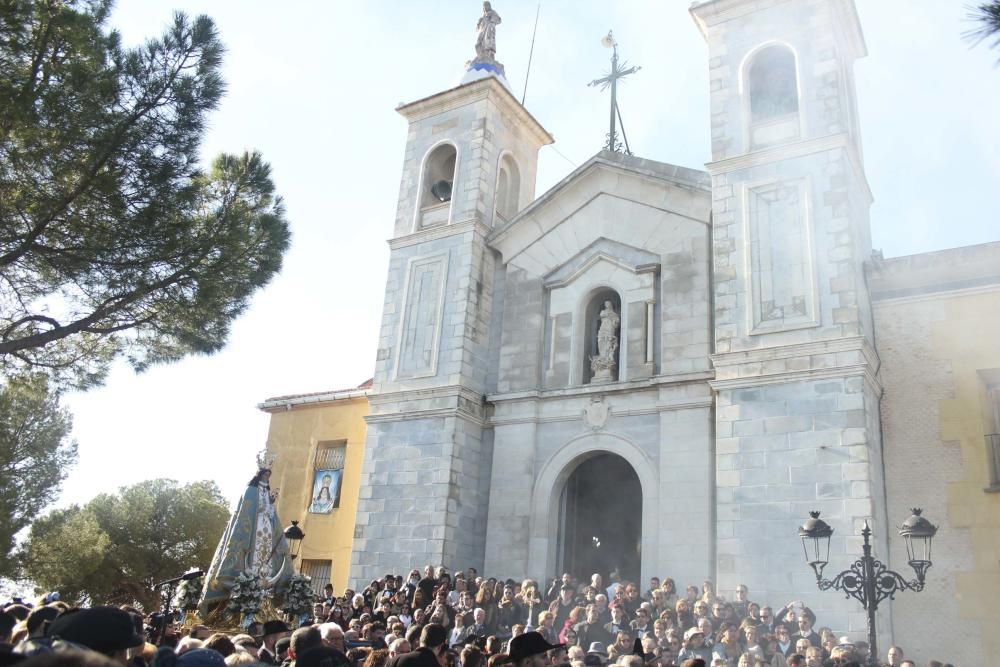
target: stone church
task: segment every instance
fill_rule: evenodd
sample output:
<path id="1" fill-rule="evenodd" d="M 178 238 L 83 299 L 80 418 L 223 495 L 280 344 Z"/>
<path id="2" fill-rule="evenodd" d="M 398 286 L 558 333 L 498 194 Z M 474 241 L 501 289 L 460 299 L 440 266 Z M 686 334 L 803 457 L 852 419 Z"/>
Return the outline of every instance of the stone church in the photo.
<path id="1" fill-rule="evenodd" d="M 975 665 L 1000 652 L 998 642 L 976 619 L 1000 593 L 999 483 L 1000 433 L 1000 351 L 980 334 L 1000 327 L 1000 243 L 889 260 L 872 253 L 869 214 L 871 199 L 860 142 L 852 64 L 867 53 L 853 0 L 704 0 L 689 9 L 709 48 L 712 155 L 703 172 L 609 150 L 598 153 L 546 192 L 535 195 L 536 155 L 553 138 L 511 93 L 498 63 L 477 58 L 462 85 L 398 107 L 409 125 L 373 385 L 366 391 L 368 406 L 350 569 L 353 584 L 432 563 L 519 579 L 618 570 L 624 578 L 673 577 L 680 586 L 712 579 L 724 595 L 745 583 L 752 599 L 777 607 L 804 599 L 825 625 L 863 640 L 867 621 L 859 603 L 835 591 L 819 592 L 796 529 L 816 510 L 833 528 L 827 576 L 847 567 L 861 554 L 861 528 L 870 523 L 876 556 L 909 579 L 914 578 L 896 528 L 917 505 L 939 529 L 925 591 L 903 593 L 880 609 L 880 636 Z M 294 396 L 261 404 L 268 411 L 302 406 Z M 949 339 L 950 324 L 965 331 L 967 340 Z"/>

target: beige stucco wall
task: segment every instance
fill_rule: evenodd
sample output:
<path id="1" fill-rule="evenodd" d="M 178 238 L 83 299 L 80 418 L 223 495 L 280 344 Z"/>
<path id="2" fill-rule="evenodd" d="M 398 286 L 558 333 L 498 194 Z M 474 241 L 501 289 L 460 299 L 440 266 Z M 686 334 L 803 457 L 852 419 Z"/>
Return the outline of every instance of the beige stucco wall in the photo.
<path id="1" fill-rule="evenodd" d="M 353 398 L 266 409 L 271 415 L 268 439 L 269 450 L 278 454 L 272 473 L 271 487 L 280 489 L 277 505 L 279 516 L 285 525 L 292 520 L 298 520 L 306 536 L 302 544 L 299 560 L 332 560 L 331 580 L 338 595 L 347 586 L 359 491 L 361 469 L 364 456 L 366 426 L 364 418 L 368 413 L 368 398 L 362 395 Z M 328 515 L 307 513 L 313 482 L 313 462 L 318 442 L 346 441 L 347 448 L 339 506 Z"/>
<path id="2" fill-rule="evenodd" d="M 956 664 L 985 665 L 1000 653 L 1000 636 L 992 629 L 992 618 L 1000 592 L 1000 494 L 985 490 L 991 481 L 985 439 L 987 409 L 978 371 L 1000 367 L 1000 244 L 989 244 L 886 261 L 873 275 L 877 340 L 885 392 L 882 405 L 889 522 L 899 525 L 913 507 L 924 507 L 924 515 L 940 526 L 934 545 L 933 561 L 923 593 L 902 592 L 893 604 L 893 639 L 922 665 L 932 658 Z M 891 567 L 912 577 L 902 540 L 893 532 L 889 539 Z"/>

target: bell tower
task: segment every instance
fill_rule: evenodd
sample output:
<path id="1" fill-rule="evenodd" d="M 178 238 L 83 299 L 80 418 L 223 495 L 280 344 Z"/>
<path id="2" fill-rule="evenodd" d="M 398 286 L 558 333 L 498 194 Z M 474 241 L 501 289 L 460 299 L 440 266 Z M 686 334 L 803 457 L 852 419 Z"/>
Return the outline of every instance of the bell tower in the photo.
<path id="1" fill-rule="evenodd" d="M 857 116 L 853 63 L 867 52 L 853 0 L 704 0 L 690 10 L 708 44 L 710 72 L 713 210 L 715 331 L 716 451 L 717 578 L 722 592 L 746 583 L 753 596 L 773 601 L 797 599 L 816 588 L 815 576 L 805 562 L 796 531 L 814 509 L 835 529 L 830 560 L 847 566 L 860 552 L 860 529 L 867 518 L 882 541 L 875 550 L 884 559 L 886 530 L 879 416 L 880 388 L 870 303 L 863 266 L 871 254 L 869 208 L 872 201 L 864 170 Z M 819 617 L 838 632 L 864 628 L 864 618 L 856 604 L 835 595 L 817 593 L 808 599 Z"/>
<path id="2" fill-rule="evenodd" d="M 409 123 L 391 250 L 367 434 L 350 577 L 353 584 L 428 564 L 482 568 L 492 459 L 492 433 L 485 421 L 484 394 L 495 390 L 495 337 L 502 306 L 503 268 L 484 239 L 491 230 L 533 200 L 538 149 L 553 139 L 511 93 L 501 65 L 494 59 L 497 13 L 487 6 L 480 21 L 476 58 L 468 63 L 460 84 L 396 109 Z"/>

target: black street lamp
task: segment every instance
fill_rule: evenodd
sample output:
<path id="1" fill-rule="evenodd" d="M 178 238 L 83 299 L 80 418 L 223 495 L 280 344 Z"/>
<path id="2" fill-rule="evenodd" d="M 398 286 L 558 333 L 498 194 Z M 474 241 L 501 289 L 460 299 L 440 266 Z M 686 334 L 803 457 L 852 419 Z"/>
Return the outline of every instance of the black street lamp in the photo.
<path id="1" fill-rule="evenodd" d="M 867 621 L 869 648 L 869 665 L 878 665 L 878 652 L 876 638 L 876 611 L 880 602 L 888 598 L 892 600 L 898 591 L 905 590 L 921 591 L 924 587 L 925 575 L 931 564 L 931 543 L 937 528 L 921 515 L 921 509 L 915 508 L 912 515 L 898 529 L 906 544 L 909 563 L 916 573 L 916 580 L 908 581 L 900 574 L 887 568 L 883 563 L 873 557 L 870 539 L 872 533 L 867 520 L 862 531 L 863 542 L 863 556 L 852 564 L 850 569 L 840 572 L 831 580 L 823 579 L 822 572 L 828 561 L 830 540 L 834 529 L 820 518 L 820 512 L 810 512 L 810 518 L 799 529 L 807 562 L 816 574 L 818 589 L 823 590 L 833 589 L 841 591 L 860 602 L 867 613 Z"/>
<path id="2" fill-rule="evenodd" d="M 289 553 L 290 557 L 293 561 L 297 558 L 301 544 L 305 536 L 304 532 L 298 525 L 298 521 L 293 520 L 289 526 L 282 532 L 289 545 Z"/>

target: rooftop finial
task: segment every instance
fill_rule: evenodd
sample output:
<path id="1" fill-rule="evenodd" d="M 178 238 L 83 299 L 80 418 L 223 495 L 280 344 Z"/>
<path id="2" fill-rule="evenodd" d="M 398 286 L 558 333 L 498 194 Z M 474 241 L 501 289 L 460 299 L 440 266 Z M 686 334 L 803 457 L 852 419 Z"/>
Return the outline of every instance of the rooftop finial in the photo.
<path id="1" fill-rule="evenodd" d="M 605 150 L 620 152 L 623 145 L 618 141 L 617 130 L 617 125 L 620 125 L 624 142 L 624 153 L 631 155 L 617 102 L 617 80 L 641 70 L 640 66 L 627 67 L 627 63 L 620 63 L 617 49 L 618 45 L 613 36 L 613 32 L 609 30 L 608 34 L 602 38 L 601 43 L 604 47 L 612 49 L 611 70 L 606 76 L 590 82 L 589 86 L 599 86 L 602 91 L 610 87 L 611 93 L 610 127 Z"/>
<path id="2" fill-rule="evenodd" d="M 477 22 L 476 29 L 477 36 L 475 45 L 476 55 L 475 59 L 466 63 L 467 72 L 475 72 L 485 75 L 493 74 L 501 78 L 505 78 L 504 66 L 496 60 L 496 26 L 501 23 L 501 17 L 492 7 L 490 2 L 483 2 L 483 12 Z"/>

